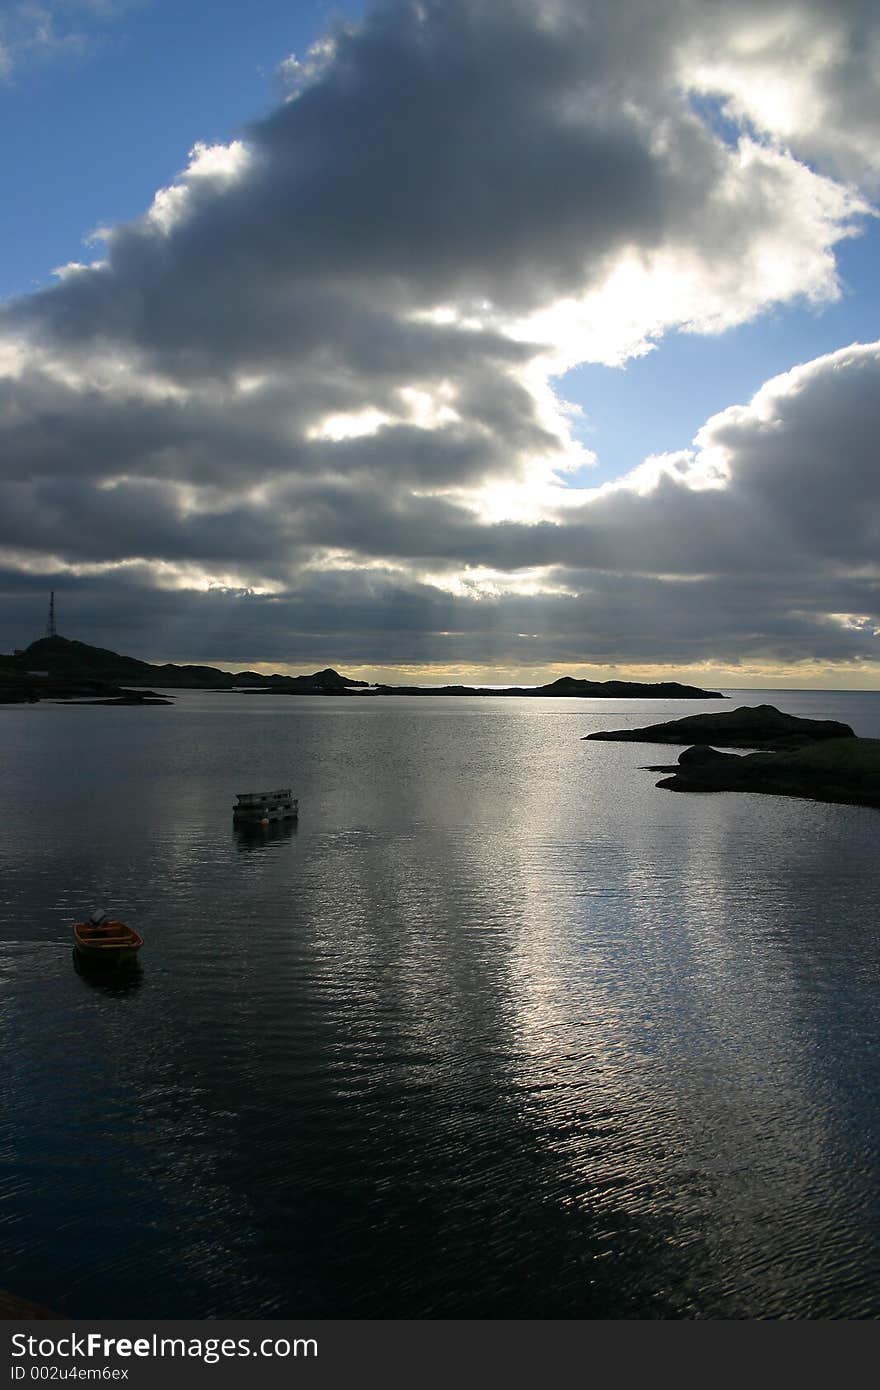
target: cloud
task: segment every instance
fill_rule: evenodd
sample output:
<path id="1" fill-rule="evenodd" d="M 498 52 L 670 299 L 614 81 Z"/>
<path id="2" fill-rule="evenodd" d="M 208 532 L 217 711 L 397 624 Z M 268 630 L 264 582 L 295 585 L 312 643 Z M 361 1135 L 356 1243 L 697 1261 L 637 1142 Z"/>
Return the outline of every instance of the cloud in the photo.
<path id="1" fill-rule="evenodd" d="M 468 659 L 592 661 L 734 659 L 745 651 L 855 661 L 871 654 L 872 577 L 876 347 L 851 347 L 769 383 L 752 402 L 710 419 L 689 451 L 650 461 L 605 489 L 576 490 L 565 481 L 591 457 L 577 441 L 556 378 L 577 361 L 619 363 L 655 347 L 670 330 L 718 334 L 775 306 L 838 296 L 835 248 L 871 211 L 863 193 L 841 175 L 869 173 L 867 104 L 843 83 L 844 56 L 870 47 L 876 26 L 867 8 L 792 5 L 787 44 L 757 5 L 719 7 L 711 0 L 634 4 L 400 0 L 375 6 L 361 24 L 341 23 L 316 51 L 284 66 L 288 98 L 231 145 L 195 145 L 187 166 L 137 221 L 101 231 L 94 263 L 64 267 L 55 286 L 0 307 L 0 547 L 7 572 L 61 576 L 100 613 L 114 592 L 145 614 L 214 612 L 227 642 L 259 640 L 268 658 L 296 660 L 303 632 L 375 661 Z M 805 92 L 812 82 L 819 102 L 853 114 L 843 165 L 823 156 Z M 785 106 L 757 110 L 757 75 L 791 89 L 799 51 L 798 89 Z M 203 657 L 204 621 L 178 627 Z"/>
<path id="2" fill-rule="evenodd" d="M 436 310 L 528 337 L 531 324 L 546 325 L 548 308 L 581 306 L 580 325 L 626 307 L 635 321 L 617 356 L 673 325 L 722 328 L 799 295 L 827 298 L 837 292 L 832 249 L 863 205 L 847 188 L 818 177 L 785 153 L 745 139 L 732 150 L 694 112 L 677 85 L 677 52 L 669 19 L 681 6 L 647 7 L 640 26 L 611 27 L 604 4 L 537 7 L 525 0 L 501 7 L 465 0 L 379 6 L 362 26 L 340 27 L 330 60 L 298 94 L 229 148 L 196 146 L 189 167 L 140 222 L 110 231 L 106 263 L 31 301 L 26 312 L 31 327 L 82 341 L 118 339 L 176 371 L 201 372 L 336 344 L 341 318 L 356 310 L 401 319 Z M 648 293 L 649 314 L 634 312 Z"/>
<path id="3" fill-rule="evenodd" d="M 718 96 L 733 120 L 749 119 L 756 128 L 789 146 L 799 155 L 849 179 L 867 179 L 875 188 L 880 169 L 880 104 L 877 99 L 880 39 L 876 7 L 870 0 L 794 0 L 769 7 L 757 0 L 728 5 L 719 2 L 697 7 L 711 17 L 711 25 L 695 25 L 690 43 L 682 51 L 682 73 L 692 90 Z"/>
<path id="4" fill-rule="evenodd" d="M 0 15 L 0 80 L 11 77 L 15 70 L 36 63 L 66 57 L 78 57 L 88 52 L 95 40 L 96 26 L 116 21 L 125 12 L 150 0 L 10 0 Z"/>
<path id="5" fill-rule="evenodd" d="M 75 484 L 28 496 L 41 514 L 47 545 L 68 554 L 75 567 L 63 580 L 68 591 L 89 596 L 79 612 L 99 615 L 113 593 L 111 608 L 185 616 L 171 656 L 216 659 L 224 641 L 251 661 L 307 661 L 309 651 L 356 663 L 431 661 L 543 665 L 554 663 L 738 664 L 744 657 L 770 664 L 815 661 L 860 663 L 875 660 L 880 619 L 880 580 L 876 560 L 880 540 L 875 441 L 880 419 L 880 344 L 852 346 L 767 382 L 750 403 L 716 414 L 700 431 L 690 452 L 652 460 L 541 526 L 482 525 L 463 507 L 403 494 L 390 505 L 373 493 L 328 484 L 318 476 L 292 505 L 178 515 L 162 488 L 133 484 L 133 494 L 93 493 Z M 0 538 L 0 561 L 30 524 L 24 511 L 9 509 Z M 160 556 L 159 567 L 134 563 L 108 571 L 106 565 L 128 554 Z M 529 564 L 539 580 L 532 591 L 518 592 L 511 582 Z M 247 592 L 248 574 L 260 569 L 271 585 L 262 596 Z M 211 582 L 231 556 L 244 572 Z M 95 536 L 108 538 L 96 556 Z M 324 562 L 336 546 L 337 564 Z"/>

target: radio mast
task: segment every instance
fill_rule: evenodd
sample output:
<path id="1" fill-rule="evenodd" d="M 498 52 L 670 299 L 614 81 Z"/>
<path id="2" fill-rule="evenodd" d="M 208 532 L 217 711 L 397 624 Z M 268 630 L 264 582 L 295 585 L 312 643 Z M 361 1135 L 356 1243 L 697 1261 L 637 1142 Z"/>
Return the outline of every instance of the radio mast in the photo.
<path id="1" fill-rule="evenodd" d="M 55 617 L 55 604 L 54 591 L 50 591 L 50 596 L 46 637 L 51 638 L 57 636 L 56 622 Z"/>

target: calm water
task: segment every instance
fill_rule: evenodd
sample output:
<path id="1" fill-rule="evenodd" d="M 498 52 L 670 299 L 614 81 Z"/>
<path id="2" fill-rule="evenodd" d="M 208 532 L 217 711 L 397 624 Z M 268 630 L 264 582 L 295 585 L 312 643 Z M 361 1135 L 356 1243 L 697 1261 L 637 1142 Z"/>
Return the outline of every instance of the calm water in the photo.
<path id="1" fill-rule="evenodd" d="M 880 978 L 877 925 L 879 812 L 748 795 L 683 796 L 657 790 L 642 764 L 669 759 L 652 746 L 580 742 L 590 729 L 642 723 L 719 706 L 635 701 L 320 699 L 182 692 L 172 708 L 0 708 L 0 754 L 4 815 L 0 857 L 0 1034 L 4 1055 L 0 1136 L 0 1285 L 77 1316 L 627 1317 L 880 1316 Z M 94 907 L 109 907 L 143 931 L 142 971 L 123 987 L 97 983 L 73 969 L 69 924 Z M 880 737 L 880 694 L 737 692 L 737 703 L 772 702 L 791 712 L 848 719 L 860 734 Z M 230 824 L 234 792 L 290 780 L 300 798 L 300 826 L 239 839 Z"/>

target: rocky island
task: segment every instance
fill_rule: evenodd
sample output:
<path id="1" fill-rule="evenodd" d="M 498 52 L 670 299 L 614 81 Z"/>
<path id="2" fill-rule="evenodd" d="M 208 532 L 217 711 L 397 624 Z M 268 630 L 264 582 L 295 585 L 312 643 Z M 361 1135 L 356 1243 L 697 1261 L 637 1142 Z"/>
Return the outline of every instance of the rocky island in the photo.
<path id="1" fill-rule="evenodd" d="M 784 714 L 771 705 L 743 707 L 728 713 L 694 716 L 640 729 L 592 733 L 585 738 L 689 745 L 674 765 L 650 765 L 646 770 L 670 774 L 656 784 L 660 788 L 685 792 L 709 792 L 732 791 L 772 794 L 880 808 L 880 740 L 858 738 L 848 725 L 828 720 L 813 720 Z M 729 748 L 749 748 L 758 750 L 744 755 L 716 750 L 713 742 Z"/>
<path id="2" fill-rule="evenodd" d="M 724 747 L 781 749 L 798 747 L 826 739 L 855 738 L 854 732 L 850 726 L 838 721 L 809 719 L 785 714 L 769 704 L 755 707 L 740 707 L 732 711 L 695 715 L 635 729 L 608 731 L 596 731 L 584 737 L 588 740 L 602 740 L 701 745 L 719 744 Z"/>
<path id="3" fill-rule="evenodd" d="M 613 680 L 604 682 L 597 682 L 564 675 L 551 683 L 535 687 L 507 687 L 499 688 L 458 685 L 439 687 L 400 686 L 380 685 L 375 688 L 378 695 L 487 696 L 611 698 L 701 699 L 725 699 L 722 694 L 675 682 L 649 683 Z"/>

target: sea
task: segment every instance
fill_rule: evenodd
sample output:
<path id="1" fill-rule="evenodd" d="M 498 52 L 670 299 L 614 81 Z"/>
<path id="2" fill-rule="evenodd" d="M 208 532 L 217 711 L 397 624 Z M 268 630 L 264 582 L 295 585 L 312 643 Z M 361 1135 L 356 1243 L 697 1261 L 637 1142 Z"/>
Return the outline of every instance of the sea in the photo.
<path id="1" fill-rule="evenodd" d="M 0 1286 L 76 1318 L 876 1318 L 880 1312 L 880 942 L 878 934 L 880 811 L 769 796 L 669 793 L 644 765 L 675 760 L 676 751 L 647 744 L 583 741 L 586 733 L 754 703 L 850 723 L 859 735 L 880 737 L 880 692 L 729 690 L 729 702 L 470 697 L 296 697 L 254 693 L 177 691 L 171 707 L 0 706 L 0 1047 Z M 104 908 L 144 935 L 138 969 L 107 978 L 81 972 L 72 956 L 71 923 Z M 292 786 L 300 820 L 246 833 L 231 823 L 236 792 Z"/>

